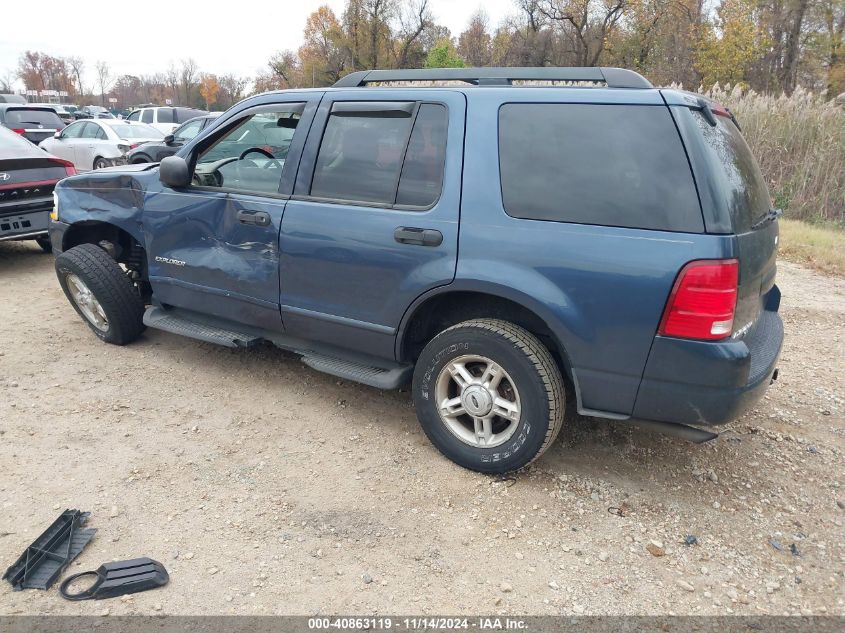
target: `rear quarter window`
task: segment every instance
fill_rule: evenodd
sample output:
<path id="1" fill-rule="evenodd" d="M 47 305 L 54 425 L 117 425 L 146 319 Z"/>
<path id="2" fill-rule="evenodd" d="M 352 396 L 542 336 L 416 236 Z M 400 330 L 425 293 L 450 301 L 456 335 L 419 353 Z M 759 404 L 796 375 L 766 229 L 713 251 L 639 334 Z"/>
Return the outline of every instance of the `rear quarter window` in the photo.
<path id="1" fill-rule="evenodd" d="M 740 131 L 731 120 L 723 116 L 715 116 L 716 126 L 711 126 L 700 112 L 695 111 L 692 116 L 703 138 L 721 190 L 725 192 L 727 204 L 736 234 L 749 231 L 758 220 L 766 215 L 771 207 L 771 198 L 760 169 Z"/>
<path id="2" fill-rule="evenodd" d="M 527 219 L 684 232 L 703 232 L 704 225 L 695 185 L 684 149 L 668 109 L 663 106 L 602 105 L 596 104 L 504 104 L 499 111 L 499 147 L 502 196 L 505 210 L 510 216 Z"/>

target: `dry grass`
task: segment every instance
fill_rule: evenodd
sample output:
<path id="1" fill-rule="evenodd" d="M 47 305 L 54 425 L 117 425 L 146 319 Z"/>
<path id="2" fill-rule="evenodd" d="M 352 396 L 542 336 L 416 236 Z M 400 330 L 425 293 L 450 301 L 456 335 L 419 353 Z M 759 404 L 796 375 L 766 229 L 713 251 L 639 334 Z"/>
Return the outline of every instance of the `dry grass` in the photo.
<path id="1" fill-rule="evenodd" d="M 779 254 L 786 259 L 807 265 L 826 273 L 845 277 L 845 230 L 829 226 L 812 225 L 798 220 L 781 219 L 779 223 L 780 233 Z"/>
<path id="2" fill-rule="evenodd" d="M 845 108 L 799 88 L 790 96 L 769 96 L 739 89 L 727 90 L 716 86 L 708 93 L 713 99 L 727 106 L 734 112 L 766 178 L 776 206 L 784 209 L 787 218 L 834 224 L 845 227 Z"/>

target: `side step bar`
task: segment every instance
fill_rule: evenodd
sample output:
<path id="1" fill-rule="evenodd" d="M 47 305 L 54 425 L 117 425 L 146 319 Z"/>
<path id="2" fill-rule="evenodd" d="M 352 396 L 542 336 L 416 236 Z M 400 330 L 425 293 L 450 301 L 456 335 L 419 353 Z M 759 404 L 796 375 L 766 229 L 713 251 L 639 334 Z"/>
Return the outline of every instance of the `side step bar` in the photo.
<path id="1" fill-rule="evenodd" d="M 632 424 L 644 429 L 660 433 L 666 435 L 670 435 L 695 443 L 703 443 L 717 438 L 719 434 L 682 424 L 648 420 L 629 419 L 623 421 Z"/>
<path id="2" fill-rule="evenodd" d="M 159 307 L 151 306 L 146 311 L 143 317 L 143 323 L 148 327 L 157 329 L 211 343 L 233 348 L 254 346 L 261 341 L 261 337 L 203 324 L 193 321 Z"/>
<path id="3" fill-rule="evenodd" d="M 302 362 L 315 370 L 348 380 L 387 390 L 395 389 L 409 382 L 413 366 L 395 363 L 384 366 L 375 366 L 366 357 L 339 358 L 343 353 L 327 347 L 315 349 L 312 343 L 273 332 L 246 333 L 229 329 L 238 325 L 225 322 L 215 323 L 210 320 L 194 320 L 191 313 L 184 313 L 152 305 L 145 312 L 143 321 L 148 327 L 231 348 L 252 347 L 265 339 L 280 348 L 302 355 Z"/>
<path id="4" fill-rule="evenodd" d="M 387 369 L 359 364 L 351 361 L 313 354 L 302 357 L 302 362 L 313 369 L 338 377 L 386 390 L 395 389 L 408 382 L 413 368 L 409 365 L 399 365 L 391 369 Z"/>

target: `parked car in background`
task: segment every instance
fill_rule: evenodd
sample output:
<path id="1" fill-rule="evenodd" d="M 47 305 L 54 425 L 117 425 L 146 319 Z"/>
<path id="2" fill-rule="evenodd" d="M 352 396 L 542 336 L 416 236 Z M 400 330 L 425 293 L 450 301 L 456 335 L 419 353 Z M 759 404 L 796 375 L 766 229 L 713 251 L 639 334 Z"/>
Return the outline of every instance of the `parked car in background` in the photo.
<path id="1" fill-rule="evenodd" d="M 165 136 L 163 140 L 145 143 L 130 151 L 127 155 L 127 163 L 134 164 L 160 162 L 164 157 L 173 155 L 186 143 L 191 140 L 210 125 L 221 113 L 217 112 L 194 118 L 181 125 L 171 134 Z"/>
<path id="2" fill-rule="evenodd" d="M 343 77 L 333 88 L 270 92 L 243 101 L 158 166 L 132 165 L 66 179 L 57 188 L 57 211 L 50 225 L 59 282 L 71 304 L 98 337 L 109 343 L 129 344 L 148 326 L 231 347 L 248 347 L 266 341 L 301 354 L 306 365 L 335 376 L 386 389 L 410 383 L 417 416 L 431 442 L 458 465 L 497 474 L 522 467 L 542 455 L 563 426 L 565 407 L 615 422 L 628 421 L 700 442 L 717 437 L 709 429 L 734 419 L 761 398 L 775 378 L 784 333 L 775 281 L 779 217 L 756 161 L 728 109 L 703 96 L 653 85 L 627 69 L 544 67 L 361 71 Z M 516 81 L 591 82 L 595 87 L 513 85 Z M 411 85 L 368 89 L 367 85 L 392 82 Z"/>
<path id="3" fill-rule="evenodd" d="M 53 108 L 34 106 L 27 104 L 6 104 L 0 103 L 0 123 L 33 143 L 37 144 L 65 128 L 65 124 Z"/>
<path id="4" fill-rule="evenodd" d="M 48 108 L 56 112 L 62 121 L 66 124 L 72 123 L 76 119 L 72 112 L 68 110 L 65 106 L 61 104 L 39 103 L 30 103 L 29 106 Z"/>
<path id="5" fill-rule="evenodd" d="M 26 98 L 21 95 L 4 93 L 0 95 L 0 103 L 5 103 L 26 104 L 27 102 Z"/>
<path id="6" fill-rule="evenodd" d="M 63 178 L 76 173 L 73 165 L 68 161 L 49 155 L 19 135 L 0 125 L 0 241 L 34 239 L 46 252 L 50 252 L 51 246 L 47 235 L 48 217 L 53 205 L 53 190 L 56 183 Z"/>
<path id="7" fill-rule="evenodd" d="M 88 105 L 89 106 L 84 106 L 78 110 L 75 114 L 77 120 L 82 119 L 110 119 L 115 118 L 114 115 L 105 108 L 100 106 Z"/>
<path id="8" fill-rule="evenodd" d="M 165 134 L 170 134 L 174 132 L 177 127 L 193 118 L 205 115 L 209 113 L 208 111 L 191 108 L 169 106 L 165 107 L 156 106 L 158 107 L 147 107 L 136 110 L 127 117 L 128 120 L 149 124 Z"/>
<path id="9" fill-rule="evenodd" d="M 79 172 L 122 164 L 126 162 L 126 154 L 143 142 L 160 140 L 164 137 L 159 131 L 149 126 L 111 118 L 113 119 L 93 119 L 77 121 L 67 127 L 53 137 L 45 140 L 40 144 L 41 148 L 57 156 L 73 163 Z"/>

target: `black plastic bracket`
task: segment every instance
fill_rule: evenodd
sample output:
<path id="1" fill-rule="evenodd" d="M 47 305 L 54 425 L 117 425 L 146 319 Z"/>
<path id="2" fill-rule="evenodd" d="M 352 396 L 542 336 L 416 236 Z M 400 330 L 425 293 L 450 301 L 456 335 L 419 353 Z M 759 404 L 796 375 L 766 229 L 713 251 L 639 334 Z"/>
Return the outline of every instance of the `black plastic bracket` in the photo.
<path id="1" fill-rule="evenodd" d="M 67 565 L 77 557 L 97 531 L 96 528 L 81 528 L 91 514 L 74 509 L 64 511 L 26 550 L 13 565 L 6 570 L 3 579 L 8 580 L 16 591 L 29 588 L 42 589 L 46 590 L 55 582 Z"/>
<path id="2" fill-rule="evenodd" d="M 169 580 L 169 575 L 162 564 L 147 557 L 123 561 L 115 561 L 103 564 L 96 571 L 87 571 L 73 575 L 64 580 L 60 587 L 60 594 L 66 599 L 74 601 L 93 599 L 101 599 L 153 589 L 167 584 Z M 75 579 L 85 576 L 96 576 L 94 583 L 86 589 L 77 593 L 70 593 L 66 590 Z"/>

